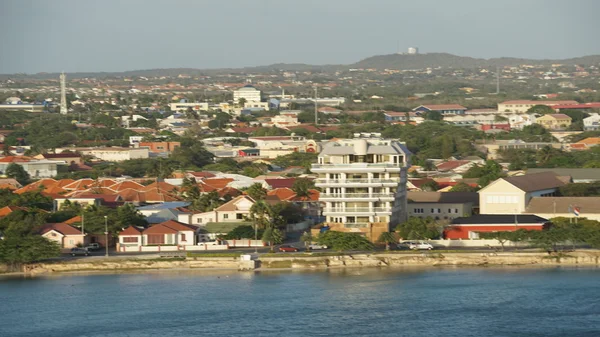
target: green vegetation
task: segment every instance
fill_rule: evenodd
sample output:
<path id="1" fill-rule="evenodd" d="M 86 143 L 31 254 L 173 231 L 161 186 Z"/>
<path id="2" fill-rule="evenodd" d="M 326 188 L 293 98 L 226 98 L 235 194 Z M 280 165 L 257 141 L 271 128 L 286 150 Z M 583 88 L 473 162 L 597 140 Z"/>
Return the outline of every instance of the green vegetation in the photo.
<path id="1" fill-rule="evenodd" d="M 382 232 L 377 241 L 380 243 L 384 243 L 386 251 L 390 251 L 390 245 L 396 243 L 398 243 L 398 238 L 391 232 Z"/>
<path id="2" fill-rule="evenodd" d="M 487 160 L 484 166 L 475 166 L 471 167 L 468 171 L 463 174 L 463 178 L 478 178 L 478 182 L 479 186 L 484 187 L 490 183 L 504 176 L 501 166 L 496 162 L 492 160 Z"/>
<path id="3" fill-rule="evenodd" d="M 254 226 L 246 225 L 242 225 L 235 228 L 227 234 L 224 238 L 228 240 L 249 239 L 254 239 L 256 234 Z M 263 236 L 264 230 L 257 230 L 256 238 L 262 238 Z"/>
<path id="4" fill-rule="evenodd" d="M 559 192 L 561 196 L 600 196 L 600 182 L 595 182 L 591 183 L 574 183 L 568 184 L 559 188 Z"/>
<path id="5" fill-rule="evenodd" d="M 436 223 L 434 219 L 430 217 L 424 218 L 415 217 L 411 217 L 405 222 L 400 224 L 396 227 L 396 231 L 402 239 L 407 240 L 420 240 L 439 239 L 441 236 L 441 227 Z"/>
<path id="6" fill-rule="evenodd" d="M 280 244 L 282 243 L 284 238 L 282 232 L 277 228 L 269 227 L 264 230 L 262 237 L 262 241 L 266 243 L 269 243 L 270 248 L 270 252 L 274 252 L 274 245 L 276 244 Z"/>
<path id="7" fill-rule="evenodd" d="M 373 250 L 374 248 L 373 244 L 367 240 L 364 236 L 354 233 L 348 233 L 333 231 L 330 230 L 320 234 L 317 238 L 317 242 L 337 251 L 360 250 Z"/>
<path id="8" fill-rule="evenodd" d="M 24 166 L 14 163 L 12 163 L 7 166 L 5 173 L 8 178 L 13 178 L 17 180 L 20 184 L 24 186 L 30 182 L 30 177 L 23 167 Z"/>

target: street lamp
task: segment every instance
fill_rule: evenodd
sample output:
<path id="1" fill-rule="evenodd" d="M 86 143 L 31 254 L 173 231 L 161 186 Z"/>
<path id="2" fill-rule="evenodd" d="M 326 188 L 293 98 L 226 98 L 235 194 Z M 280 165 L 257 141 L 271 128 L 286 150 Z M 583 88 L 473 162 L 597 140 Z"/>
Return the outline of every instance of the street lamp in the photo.
<path id="1" fill-rule="evenodd" d="M 255 221 L 254 225 L 255 229 L 255 243 L 254 241 L 255 249 L 255 254 L 257 254 L 257 241 L 256 243 L 257 239 L 257 224 Z"/>
<path id="2" fill-rule="evenodd" d="M 107 220 L 107 216 L 104 216 L 105 222 L 105 233 L 104 231 L 105 237 L 105 256 L 107 257 L 109 256 L 108 251 L 108 233 Z"/>

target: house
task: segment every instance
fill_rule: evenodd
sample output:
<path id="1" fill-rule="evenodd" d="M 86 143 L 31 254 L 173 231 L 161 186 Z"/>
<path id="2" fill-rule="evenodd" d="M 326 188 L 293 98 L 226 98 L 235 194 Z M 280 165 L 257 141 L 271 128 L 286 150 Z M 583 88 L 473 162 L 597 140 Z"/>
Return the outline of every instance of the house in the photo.
<path id="1" fill-rule="evenodd" d="M 442 104 L 438 105 L 422 105 L 413 109 L 413 111 L 418 112 L 425 112 L 434 111 L 439 112 L 443 115 L 452 114 L 460 115 L 465 114 L 467 108 L 457 104 Z"/>
<path id="2" fill-rule="evenodd" d="M 470 217 L 463 217 L 454 219 L 451 224 L 445 227 L 443 235 L 445 239 L 479 239 L 479 232 L 485 232 L 508 231 L 515 231 L 519 229 L 534 230 L 541 230 L 548 227 L 549 223 L 547 219 L 534 215 L 512 214 L 483 214 L 479 215 L 474 215 Z"/>
<path id="3" fill-rule="evenodd" d="M 187 225 L 173 220 L 169 220 L 155 225 L 143 230 L 130 226 L 119 233 L 117 251 L 131 251 L 131 248 L 139 248 L 140 252 L 142 246 L 152 246 L 171 245 L 180 246 L 192 246 L 196 244 L 196 237 L 195 233 L 197 229 L 193 226 Z"/>
<path id="4" fill-rule="evenodd" d="M 558 188 L 565 185 L 565 181 L 561 180 L 554 172 L 540 172 L 542 173 L 528 174 L 525 175 L 501 178 L 491 183 L 479 191 L 480 214 L 507 214 L 524 213 L 529 202 L 534 197 L 540 197 L 553 196 L 558 192 Z"/>
<path id="5" fill-rule="evenodd" d="M 575 105 L 579 104 L 578 102 L 573 100 L 553 101 L 531 100 L 511 100 L 509 101 L 505 101 L 498 104 L 498 111 L 505 112 L 525 113 L 532 107 L 536 105 L 545 105 L 551 107 L 558 105 Z"/>
<path id="6" fill-rule="evenodd" d="M 487 123 L 479 125 L 479 129 L 484 132 L 487 133 L 506 132 L 510 132 L 511 128 L 511 124 L 509 123 L 501 123 L 495 122 L 497 123 L 491 122 L 493 123 Z"/>
<path id="7" fill-rule="evenodd" d="M 409 191 L 407 196 L 408 200 L 408 217 L 420 217 L 422 218 L 431 217 L 437 220 L 451 220 L 460 217 L 469 216 L 478 211 L 479 205 L 479 195 L 475 192 L 431 192 Z"/>
<path id="8" fill-rule="evenodd" d="M 536 119 L 536 124 L 540 125 L 546 129 L 553 130 L 563 130 L 568 128 L 571 124 L 572 119 L 568 115 L 562 114 L 547 114 L 543 116 Z"/>
<path id="9" fill-rule="evenodd" d="M 533 197 L 530 201 L 524 213 L 537 215 L 537 216 L 550 219 L 556 217 L 562 217 L 573 218 L 580 217 L 592 220 L 600 221 L 600 197 Z"/>
<path id="10" fill-rule="evenodd" d="M 499 151 L 503 150 L 516 149 L 521 150 L 526 149 L 539 150 L 548 146 L 557 149 L 562 149 L 562 144 L 558 142 L 526 142 L 518 139 L 516 140 L 495 140 L 495 141 L 483 144 L 478 144 L 477 146 L 479 150 L 487 154 L 487 159 L 496 159 L 500 156 Z"/>
<path id="11" fill-rule="evenodd" d="M 275 179 L 265 179 L 265 182 L 264 187 L 267 189 L 288 188 L 292 188 L 294 183 L 296 180 L 296 178 L 279 178 Z"/>
<path id="12" fill-rule="evenodd" d="M 580 144 L 584 146 L 587 149 L 594 146 L 600 145 L 600 137 L 589 137 L 576 142 L 575 144 Z M 574 143 L 570 145 L 573 147 Z"/>
<path id="13" fill-rule="evenodd" d="M 403 112 L 386 111 L 384 114 L 386 122 L 413 122 L 416 124 L 422 123 L 424 120 L 424 118 L 420 116 L 415 112 Z"/>
<path id="14" fill-rule="evenodd" d="M 132 148 L 110 147 L 106 147 L 104 148 L 76 148 L 77 151 L 84 155 L 88 155 L 106 161 L 113 162 L 117 162 L 129 160 L 134 159 L 145 159 L 149 158 L 149 149 L 145 147 L 141 148 Z"/>
<path id="15" fill-rule="evenodd" d="M 250 209 L 255 202 L 255 200 L 246 195 L 241 195 L 237 197 L 211 211 L 201 213 L 197 213 L 189 215 L 182 215 L 179 217 L 180 221 L 189 220 L 186 223 L 198 226 L 202 226 L 212 222 L 244 222 L 250 214 Z"/>
<path id="16" fill-rule="evenodd" d="M 38 155 L 33 158 L 40 159 L 44 159 L 54 161 L 64 161 L 68 166 L 75 165 L 80 165 L 84 164 L 81 155 L 77 153 L 67 152 L 60 153 L 47 153 Z"/>
<path id="17" fill-rule="evenodd" d="M 85 237 L 84 233 L 80 230 L 72 226 L 65 223 L 48 223 L 43 225 L 39 232 L 43 237 L 59 244 L 61 248 L 66 249 L 74 248 L 80 245 L 85 245 Z"/>
<path id="18" fill-rule="evenodd" d="M 596 168 L 533 168 L 526 171 L 527 174 L 531 174 L 545 172 L 551 172 L 561 177 L 570 177 L 573 183 L 589 183 L 596 182 L 600 181 L 600 169 Z"/>
<path id="19" fill-rule="evenodd" d="M 436 165 L 437 171 L 442 172 L 450 172 L 463 173 L 467 171 L 476 164 L 468 160 L 450 160 Z"/>
<path id="20" fill-rule="evenodd" d="M 590 116 L 583 119 L 584 129 L 584 131 L 595 131 L 599 129 L 600 129 L 600 114 L 596 113 L 591 113 Z"/>
<path id="21" fill-rule="evenodd" d="M 176 148 L 180 147 L 181 143 L 179 142 L 140 142 L 139 145 L 140 148 L 144 147 L 148 148 L 150 152 L 155 153 L 169 153 L 173 152 Z"/>
<path id="22" fill-rule="evenodd" d="M 5 174 L 7 167 L 12 163 L 22 166 L 25 171 L 29 174 L 31 178 L 37 179 L 42 178 L 48 178 L 56 176 L 58 173 L 58 166 L 66 164 L 64 161 L 60 161 L 41 159 L 35 159 L 23 156 L 7 156 L 0 159 L 0 174 Z"/>

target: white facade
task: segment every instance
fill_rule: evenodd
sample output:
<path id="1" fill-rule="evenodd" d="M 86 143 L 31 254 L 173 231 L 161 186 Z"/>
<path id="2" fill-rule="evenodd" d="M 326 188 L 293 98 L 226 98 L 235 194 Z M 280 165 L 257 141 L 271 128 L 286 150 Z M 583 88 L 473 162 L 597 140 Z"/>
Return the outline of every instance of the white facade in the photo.
<path id="1" fill-rule="evenodd" d="M 209 106 L 207 102 L 187 102 L 183 103 L 179 102 L 181 103 L 170 103 L 169 106 L 172 112 L 173 111 L 187 111 L 189 107 L 190 108 L 191 108 L 195 111 L 207 111 L 209 110 Z"/>
<path id="2" fill-rule="evenodd" d="M 247 109 L 259 110 L 259 109 L 267 111 L 269 111 L 269 102 L 252 101 L 248 101 L 244 104 L 244 108 Z"/>
<path id="3" fill-rule="evenodd" d="M 261 94 L 260 90 L 257 89 L 250 85 L 247 85 L 233 92 L 233 104 L 237 104 L 241 98 L 243 98 L 248 102 L 260 102 L 261 100 Z"/>
<path id="4" fill-rule="evenodd" d="M 134 159 L 145 159 L 149 158 L 149 149 L 144 147 L 145 148 L 127 148 L 109 147 L 107 148 L 94 148 L 76 149 L 83 155 L 89 155 L 105 161 L 116 162 L 124 161 Z"/>
<path id="5" fill-rule="evenodd" d="M 600 115 L 597 113 L 593 113 L 588 117 L 583 119 L 584 129 L 584 131 L 592 131 L 599 130 L 600 128 Z"/>
<path id="6" fill-rule="evenodd" d="M 21 165 L 25 171 L 29 174 L 31 178 L 48 178 L 53 177 L 57 175 L 57 169 L 58 165 L 66 165 L 66 163 L 62 161 L 38 160 L 40 161 L 19 162 L 15 162 L 15 164 Z M 2 162 L 0 165 L 0 174 L 5 174 L 7 167 L 12 163 L 8 162 Z"/>
<path id="7" fill-rule="evenodd" d="M 410 152 L 403 143 L 394 140 L 375 138 L 364 138 L 357 135 L 356 139 L 345 139 L 327 143 L 319 155 L 317 164 L 313 164 L 311 171 L 317 174 L 316 186 L 322 188 L 319 201 L 325 204 L 323 214 L 326 218 L 326 222 L 337 223 L 343 223 L 346 228 L 356 228 L 365 227 L 370 223 L 387 223 L 395 225 L 406 219 L 406 192 L 407 170 L 410 165 Z"/>

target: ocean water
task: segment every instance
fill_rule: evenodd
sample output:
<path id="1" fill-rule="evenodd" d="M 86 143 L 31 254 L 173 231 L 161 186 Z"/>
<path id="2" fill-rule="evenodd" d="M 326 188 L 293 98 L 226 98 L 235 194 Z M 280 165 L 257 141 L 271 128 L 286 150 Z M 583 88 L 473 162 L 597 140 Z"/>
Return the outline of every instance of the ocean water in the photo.
<path id="1" fill-rule="evenodd" d="M 73 274 L 32 278 L 18 277 L 0 277 L 0 336 L 218 336 L 557 336 L 600 336 L 600 269 L 457 268 L 453 269 L 355 269 L 309 272 L 276 271 L 249 273 L 198 271 L 169 271 L 115 274 Z"/>

